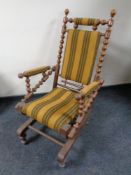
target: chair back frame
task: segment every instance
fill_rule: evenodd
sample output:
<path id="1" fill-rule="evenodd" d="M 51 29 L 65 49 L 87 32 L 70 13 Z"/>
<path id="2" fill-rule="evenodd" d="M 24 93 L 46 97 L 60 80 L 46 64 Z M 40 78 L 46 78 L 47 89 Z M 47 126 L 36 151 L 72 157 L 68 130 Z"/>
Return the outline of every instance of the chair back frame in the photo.
<path id="1" fill-rule="evenodd" d="M 57 63 L 55 69 L 55 73 L 53 87 L 54 88 L 58 86 L 62 86 L 63 87 L 71 90 L 74 91 L 78 92 L 83 86 L 82 84 L 78 85 L 77 83 L 73 82 L 69 82 L 69 80 L 63 80 L 60 82 L 64 82 L 64 84 L 62 84 L 58 83 L 58 79 L 60 75 L 61 76 L 59 73 L 60 71 L 62 55 L 64 47 L 65 36 L 67 32 L 67 23 L 71 23 L 75 24 L 73 26 L 74 29 L 77 29 L 79 25 L 76 22 L 75 18 L 68 18 L 69 10 L 67 9 L 65 9 L 65 15 L 63 19 L 63 23 L 61 32 L 61 36 L 59 48 L 57 58 Z M 105 25 L 107 26 L 104 33 L 101 33 L 101 37 L 104 37 L 101 50 L 100 55 L 98 59 L 98 64 L 96 66 L 96 73 L 95 71 L 94 81 L 99 81 L 101 78 L 101 72 L 104 60 L 104 56 L 105 57 L 109 42 L 110 36 L 112 30 L 111 29 L 113 25 L 114 19 L 113 19 L 116 13 L 117 12 L 113 9 L 110 14 L 110 18 L 108 20 L 102 19 L 97 19 L 97 22 L 89 25 L 92 26 L 92 30 L 95 31 L 97 30 L 99 25 Z M 73 86 L 73 87 L 67 86 L 68 83 L 69 85 Z M 76 88 L 73 88 L 74 86 Z"/>

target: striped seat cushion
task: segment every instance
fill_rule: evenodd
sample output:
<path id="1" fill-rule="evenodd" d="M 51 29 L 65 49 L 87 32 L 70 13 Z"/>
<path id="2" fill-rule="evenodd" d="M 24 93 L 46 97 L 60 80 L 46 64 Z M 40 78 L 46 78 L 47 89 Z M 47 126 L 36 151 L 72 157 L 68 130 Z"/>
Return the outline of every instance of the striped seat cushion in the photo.
<path id="1" fill-rule="evenodd" d="M 78 104 L 75 98 L 75 93 L 65 89 L 57 87 L 58 88 L 56 88 L 46 95 L 39 99 L 26 104 L 23 108 L 21 112 L 29 117 L 31 117 L 38 121 L 38 122 L 47 126 L 50 128 L 59 132 L 62 127 L 63 126 L 68 123 L 71 122 L 76 115 L 78 106 Z"/>
<path id="2" fill-rule="evenodd" d="M 89 31 L 81 30 L 70 29 L 68 32 L 66 45 L 63 63 L 62 68 L 61 75 L 63 78 L 71 80 L 85 84 L 88 84 L 90 81 L 92 73 L 96 55 L 98 47 L 100 40 L 100 33 L 96 31 Z"/>

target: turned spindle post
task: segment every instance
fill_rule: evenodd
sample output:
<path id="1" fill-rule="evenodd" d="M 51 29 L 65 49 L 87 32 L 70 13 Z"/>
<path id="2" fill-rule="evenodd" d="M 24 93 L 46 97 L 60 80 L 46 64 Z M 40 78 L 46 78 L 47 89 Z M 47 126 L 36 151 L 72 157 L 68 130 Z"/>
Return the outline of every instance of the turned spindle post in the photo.
<path id="1" fill-rule="evenodd" d="M 66 26 L 68 21 L 68 17 L 67 17 L 69 13 L 69 10 L 67 9 L 65 9 L 65 15 L 63 19 L 63 24 L 61 32 L 61 36 L 59 48 L 58 54 L 57 59 L 58 57 L 57 62 L 57 63 L 55 71 L 55 75 L 54 80 L 53 87 L 54 89 L 57 85 L 58 78 L 59 74 L 60 66 L 62 55 L 64 41 L 66 30 Z"/>
<path id="2" fill-rule="evenodd" d="M 80 94 L 76 96 L 76 100 L 77 100 L 79 105 L 78 106 L 78 116 L 81 118 L 83 114 L 84 110 L 83 112 L 84 108 L 84 104 L 85 96 L 86 95 Z M 75 134 L 76 134 L 80 124 L 80 122 L 76 120 L 76 122 L 73 126 L 69 134 L 68 135 L 69 138 L 73 138 Z"/>
<path id="3" fill-rule="evenodd" d="M 106 54 L 107 49 L 109 42 L 111 31 L 111 27 L 112 29 L 114 19 L 113 19 L 116 14 L 116 10 L 115 12 L 114 8 L 111 12 L 110 16 L 112 17 L 107 21 L 105 20 L 101 20 L 101 24 L 103 25 L 107 24 L 107 28 L 105 34 L 104 33 L 104 38 L 102 48 L 99 59 L 98 63 L 96 67 L 95 81 L 98 80 L 100 80 L 100 76 L 101 72 L 104 59 L 104 58 Z"/>

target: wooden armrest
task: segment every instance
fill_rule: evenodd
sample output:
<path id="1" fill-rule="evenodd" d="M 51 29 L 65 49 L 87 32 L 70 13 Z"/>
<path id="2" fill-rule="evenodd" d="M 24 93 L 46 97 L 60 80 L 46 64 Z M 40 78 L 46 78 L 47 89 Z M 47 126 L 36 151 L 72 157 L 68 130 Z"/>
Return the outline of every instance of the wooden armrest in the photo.
<path id="1" fill-rule="evenodd" d="M 98 88 L 99 88 L 101 82 L 99 81 L 95 81 L 90 84 L 88 85 L 85 85 L 83 89 L 82 88 L 78 94 L 76 94 L 76 99 L 78 100 L 85 97 L 86 96 L 90 95 L 91 93 L 92 92 Z"/>
<path id="2" fill-rule="evenodd" d="M 93 91 L 97 89 L 99 87 L 100 83 L 99 81 L 95 81 L 93 82 L 91 84 L 83 86 L 85 87 L 79 92 L 84 95 L 85 95 L 85 96 L 89 94 Z"/>
<path id="3" fill-rule="evenodd" d="M 42 73 L 46 72 L 46 71 L 51 69 L 51 67 L 49 66 L 43 66 L 41 67 L 35 68 L 24 72 L 19 74 L 18 75 L 19 78 L 28 77 L 36 75 L 40 73 Z"/>

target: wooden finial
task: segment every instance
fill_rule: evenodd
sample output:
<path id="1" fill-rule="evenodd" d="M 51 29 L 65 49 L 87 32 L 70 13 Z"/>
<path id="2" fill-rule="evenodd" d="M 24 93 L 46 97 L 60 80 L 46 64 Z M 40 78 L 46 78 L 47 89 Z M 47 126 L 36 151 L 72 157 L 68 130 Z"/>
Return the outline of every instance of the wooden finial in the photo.
<path id="1" fill-rule="evenodd" d="M 111 17 L 114 17 L 116 15 L 116 11 L 117 10 L 113 9 L 111 11 L 111 15 L 110 13 Z"/>
<path id="2" fill-rule="evenodd" d="M 19 73 L 18 76 L 18 78 L 23 78 L 23 76 L 24 78 L 23 73 Z"/>
<path id="3" fill-rule="evenodd" d="M 69 9 L 65 9 L 65 11 L 64 11 L 67 16 L 69 13 Z"/>

